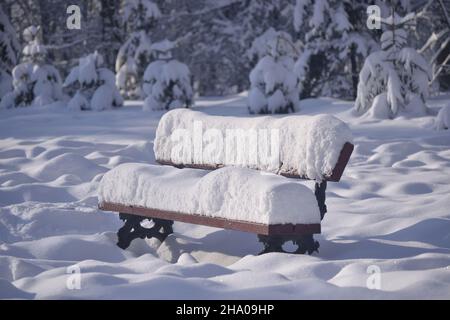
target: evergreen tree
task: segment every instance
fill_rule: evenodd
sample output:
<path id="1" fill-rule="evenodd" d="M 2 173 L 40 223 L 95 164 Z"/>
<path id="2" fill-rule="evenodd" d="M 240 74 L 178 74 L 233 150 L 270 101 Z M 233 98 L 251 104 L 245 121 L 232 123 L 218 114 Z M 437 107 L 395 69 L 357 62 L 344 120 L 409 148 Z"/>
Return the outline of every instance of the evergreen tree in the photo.
<path id="1" fill-rule="evenodd" d="M 115 85 L 115 76 L 113 72 L 108 69 L 103 67 L 104 62 L 103 57 L 97 52 L 95 52 L 79 59 L 79 64 L 71 70 L 64 83 L 64 87 L 74 86 L 78 89 L 68 104 L 68 108 L 73 111 L 84 110 L 91 110 L 100 111 L 123 106 L 123 100 Z"/>
<path id="2" fill-rule="evenodd" d="M 277 31 L 271 27 L 258 37 L 255 38 L 250 48 L 247 53 L 252 65 L 256 65 L 258 61 L 260 61 L 267 53 L 268 48 L 268 44 L 274 42 L 272 41 L 277 41 L 277 38 L 280 37 L 287 40 L 293 44 L 292 38 L 290 34 L 284 31 Z M 287 53 L 288 55 L 294 53 L 291 49 Z M 291 57 L 296 58 L 295 54 Z M 297 50 L 295 47 L 295 52 L 296 54 Z"/>
<path id="3" fill-rule="evenodd" d="M 319 96 L 335 96 L 351 98 L 356 96 L 357 76 L 365 57 L 377 48 L 376 44 L 370 31 L 366 26 L 366 10 L 368 5 L 367 1 L 357 0 L 347 0 L 343 1 L 333 0 L 329 1 L 323 0 L 297 0 L 294 12 L 294 25 L 302 45 L 301 55 L 296 65 L 296 72 L 301 81 L 302 97 Z"/>
<path id="4" fill-rule="evenodd" d="M 239 25 L 239 32 L 235 35 L 240 38 L 245 48 L 248 55 L 253 58 L 250 62 L 250 67 L 253 68 L 261 57 L 255 58 L 252 54 L 252 47 L 255 42 L 256 38 L 264 37 L 270 41 L 270 38 L 276 37 L 275 30 L 281 30 L 286 35 L 292 33 L 292 13 L 293 7 L 290 0 L 275 0 L 271 1 L 263 0 L 254 0 L 252 1 L 244 1 L 236 17 L 236 24 Z"/>
<path id="5" fill-rule="evenodd" d="M 407 32 L 405 28 L 413 24 L 415 17 L 413 12 L 402 18 L 393 11 L 387 19 L 380 19 L 386 28 L 381 37 L 381 50 L 373 53 L 368 56 L 361 71 L 357 97 L 355 105 L 356 111 L 361 114 L 369 110 L 372 117 L 379 118 L 392 118 L 402 112 L 412 115 L 426 115 L 427 109 L 425 104 L 428 93 L 429 81 L 431 77 L 431 71 L 428 62 L 413 48 L 407 46 Z"/>
<path id="6" fill-rule="evenodd" d="M 16 34 L 8 18 L 3 11 L 0 5 L 0 102 L 4 95 L 8 92 L 12 91 L 12 81 L 11 72 L 13 68 L 17 62 L 17 58 L 19 50 L 19 45 L 17 37 L 16 39 Z"/>
<path id="7" fill-rule="evenodd" d="M 40 34 L 40 27 L 30 26 L 23 31 L 24 39 L 27 43 L 22 52 L 22 63 L 14 67 L 12 72 L 14 89 L 4 96 L 0 105 L 3 108 L 8 108 L 37 105 L 38 106 L 46 105 L 63 98 L 61 84 L 61 79 L 58 70 L 47 62 L 47 48 L 41 43 Z"/>
<path id="8" fill-rule="evenodd" d="M 251 87 L 249 92 L 248 101 L 248 106 L 250 113 L 266 114 L 275 113 L 285 113 L 299 111 L 299 82 L 297 76 L 293 73 L 294 62 L 291 51 L 294 50 L 291 40 L 283 37 L 282 33 L 277 36 L 268 43 L 266 54 L 257 64 L 250 74 Z"/>
<path id="9" fill-rule="evenodd" d="M 445 91 L 450 89 L 450 0 L 428 0 L 418 13 L 418 24 L 425 27 L 417 29 L 417 35 L 422 36 L 421 43 L 425 42 L 419 52 L 428 58 L 432 67 L 432 84 L 435 84 L 435 89 Z"/>
<path id="10" fill-rule="evenodd" d="M 191 83 L 191 77 L 189 69 L 186 65 L 172 58 L 172 51 L 174 47 L 174 43 L 167 40 L 153 44 L 151 49 L 156 52 L 158 60 L 151 63 L 147 68 L 144 75 L 144 84 L 143 89 L 147 97 L 144 102 L 144 110 L 167 110 L 177 108 L 189 107 L 193 102 L 193 93 Z"/>
<path id="11" fill-rule="evenodd" d="M 157 20 L 161 15 L 159 8 L 155 3 L 147 0 L 127 0 L 122 9 L 123 18 L 127 31 L 130 35 L 126 42 L 121 47 L 118 53 L 116 61 L 116 84 L 121 91 L 122 95 L 130 97 L 141 97 L 141 93 L 142 79 L 145 69 L 151 61 L 152 56 L 151 47 L 150 31 L 154 26 Z"/>
<path id="12" fill-rule="evenodd" d="M 100 18 L 100 26 L 101 42 L 96 46 L 95 50 L 99 52 L 103 57 L 107 67 L 112 67 L 114 63 L 121 44 L 123 41 L 123 34 L 120 16 L 120 1 L 114 0 L 95 0 L 99 2 L 100 8 L 99 14 Z"/>

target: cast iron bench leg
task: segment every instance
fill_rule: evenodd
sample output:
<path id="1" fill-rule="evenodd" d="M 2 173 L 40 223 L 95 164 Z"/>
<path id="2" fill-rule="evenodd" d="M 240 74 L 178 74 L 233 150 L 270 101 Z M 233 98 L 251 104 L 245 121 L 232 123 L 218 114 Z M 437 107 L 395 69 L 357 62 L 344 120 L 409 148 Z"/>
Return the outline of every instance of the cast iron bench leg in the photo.
<path id="1" fill-rule="evenodd" d="M 313 252 L 317 251 L 318 253 L 319 246 L 320 248 L 319 242 L 314 240 L 313 235 L 302 235 L 304 236 L 299 236 L 297 239 L 293 240 L 294 244 L 298 245 L 298 249 L 294 252 L 298 254 L 303 254 L 308 253 L 310 256 Z"/>
<path id="2" fill-rule="evenodd" d="M 299 254 L 303 254 L 308 253 L 310 256 L 313 252 L 318 251 L 320 246 L 318 241 L 315 241 L 312 234 L 310 235 L 299 235 L 301 236 L 291 235 L 282 236 L 278 235 L 271 236 L 263 235 L 258 235 L 258 240 L 263 243 L 264 249 L 259 254 L 263 254 L 271 252 L 285 252 L 282 247 L 285 242 L 291 241 L 298 246 L 297 250 L 293 253 Z"/>
<path id="3" fill-rule="evenodd" d="M 325 203 L 326 197 L 326 193 L 327 181 L 325 180 L 319 183 L 315 182 L 315 195 L 319 208 L 319 209 L 321 216 L 321 221 L 323 218 L 327 211 L 327 207 Z"/>
<path id="4" fill-rule="evenodd" d="M 264 247 L 263 251 L 260 252 L 259 255 L 271 252 L 284 252 L 282 245 L 284 244 L 285 240 L 282 236 L 276 236 L 258 235 L 258 238 L 259 242 L 262 242 Z"/>
<path id="5" fill-rule="evenodd" d="M 120 219 L 124 221 L 124 226 L 117 231 L 118 241 L 117 245 L 122 249 L 126 249 L 134 239 L 139 238 L 143 239 L 146 238 L 151 238 L 153 237 L 157 239 L 161 242 L 163 242 L 167 236 L 173 232 L 173 221 L 169 220 L 160 219 L 143 217 L 124 213 L 119 214 Z M 141 226 L 141 222 L 146 219 L 152 220 L 154 224 L 151 228 L 146 228 Z"/>

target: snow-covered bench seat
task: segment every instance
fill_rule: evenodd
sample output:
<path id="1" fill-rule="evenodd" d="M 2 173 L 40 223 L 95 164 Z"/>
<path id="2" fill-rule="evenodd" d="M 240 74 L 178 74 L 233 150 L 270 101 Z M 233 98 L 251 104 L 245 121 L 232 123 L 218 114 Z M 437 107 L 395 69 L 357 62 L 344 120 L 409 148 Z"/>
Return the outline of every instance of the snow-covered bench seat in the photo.
<path id="1" fill-rule="evenodd" d="M 154 144 L 156 160 L 161 165 L 139 164 L 123 164 L 106 173 L 100 182 L 99 197 L 99 209 L 118 212 L 125 224 L 118 232 L 118 245 L 123 249 L 127 248 L 133 239 L 157 237 L 162 242 L 172 231 L 173 221 L 177 221 L 254 233 L 264 245 L 264 252 L 283 251 L 282 246 L 286 241 L 292 241 L 299 246 L 295 253 L 311 253 L 317 250 L 319 245 L 312 235 L 321 232 L 320 224 L 327 210 L 325 203 L 325 192 L 328 181 L 339 181 L 353 150 L 351 133 L 346 124 L 332 116 L 251 117 L 247 118 L 212 116 L 189 110 L 180 109 L 171 111 L 163 116 L 158 127 Z M 262 149 L 278 149 L 278 153 L 264 159 L 251 159 L 254 146 L 262 147 L 260 141 L 251 140 L 253 132 L 262 132 L 262 137 L 269 132 L 275 132 L 275 138 L 264 139 L 271 142 Z M 316 181 L 314 192 L 297 180 L 289 178 L 312 179 Z M 226 136 L 231 132 L 238 133 L 241 145 L 229 143 Z M 145 219 L 153 220 L 154 224 L 151 228 L 142 227 L 141 222 Z M 216 139 L 211 150 L 211 139 L 214 135 Z"/>
<path id="2" fill-rule="evenodd" d="M 148 164 L 127 163 L 119 166 L 106 173 L 101 182 L 99 192 L 99 202 L 108 206 L 121 206 L 133 208 L 133 212 L 145 214 L 148 208 L 150 217 L 167 218 L 169 213 L 178 221 L 193 222 L 199 221 L 203 224 L 269 235 L 269 229 L 297 230 L 304 229 L 307 233 L 320 232 L 320 212 L 314 195 L 310 189 L 296 181 L 276 175 L 243 168 L 226 167 L 213 171 L 190 169 L 180 169 L 168 166 L 159 166 Z M 302 208 L 301 213 L 297 208 Z"/>

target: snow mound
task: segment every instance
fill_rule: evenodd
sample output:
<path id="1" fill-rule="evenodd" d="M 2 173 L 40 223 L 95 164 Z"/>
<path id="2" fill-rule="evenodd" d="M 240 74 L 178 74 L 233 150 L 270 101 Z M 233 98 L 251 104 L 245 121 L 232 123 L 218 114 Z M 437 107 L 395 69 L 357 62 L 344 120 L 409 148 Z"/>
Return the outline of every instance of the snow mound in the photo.
<path id="1" fill-rule="evenodd" d="M 74 153 L 64 153 L 48 161 L 34 170 L 33 175 L 40 180 L 49 181 L 54 180 L 65 174 L 71 174 L 80 178 L 83 182 L 91 179 L 97 174 L 105 172 L 105 168 L 100 167 L 93 162 L 88 160 L 82 156 Z"/>
<path id="2" fill-rule="evenodd" d="M 318 206 L 314 195 L 308 188 L 297 182 L 277 175 L 264 173 L 244 168 L 227 167 L 212 171 L 208 171 L 192 169 L 179 169 L 167 166 L 160 166 L 130 163 L 118 166 L 104 175 L 99 188 L 99 203 L 108 202 L 190 214 L 199 214 L 207 216 L 267 224 L 282 224 L 286 223 L 303 224 L 320 223 L 320 215 Z"/>
<path id="3" fill-rule="evenodd" d="M 32 299 L 35 295 L 21 290 L 16 287 L 11 283 L 9 281 L 0 278 L 0 286 L 3 290 L 0 290 L 0 299 Z"/>
<path id="4" fill-rule="evenodd" d="M 295 115 L 284 117 L 232 117 L 214 116 L 185 109 L 177 109 L 169 112 L 162 117 L 157 129 L 154 150 L 157 161 L 188 165 L 193 164 L 217 166 L 222 165 L 232 165 L 276 173 L 283 173 L 296 174 L 318 180 L 332 173 L 344 144 L 352 141 L 351 131 L 345 123 L 331 115 L 303 116 Z"/>
<path id="5" fill-rule="evenodd" d="M 364 116 L 365 118 L 372 119 L 377 119 L 382 120 L 391 118 L 391 113 L 389 107 L 387 94 L 385 93 L 381 93 L 374 98 L 372 106 L 369 110 Z"/>
<path id="6" fill-rule="evenodd" d="M 87 234 L 108 231 L 119 225 L 120 225 L 113 215 L 106 215 L 102 212 L 97 211 L 95 208 L 77 207 L 72 204 L 54 204 L 38 202 L 32 202 L 25 204 L 19 204 L 6 207 L 0 208 L 0 229 L 5 226 L 5 232 L 0 232 L 0 241 L 8 243 L 23 240 L 33 240 L 56 235 L 66 235 L 71 233 L 78 234 Z"/>
<path id="7" fill-rule="evenodd" d="M 439 112 L 435 121 L 435 128 L 438 130 L 442 130 L 449 129 L 450 127 L 450 105 L 443 107 Z"/>

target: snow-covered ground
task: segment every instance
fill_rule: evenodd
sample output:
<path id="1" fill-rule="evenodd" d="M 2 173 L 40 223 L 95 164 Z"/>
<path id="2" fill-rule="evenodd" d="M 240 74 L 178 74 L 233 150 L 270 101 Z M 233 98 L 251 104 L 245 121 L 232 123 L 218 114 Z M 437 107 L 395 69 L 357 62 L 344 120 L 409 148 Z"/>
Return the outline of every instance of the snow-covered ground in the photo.
<path id="1" fill-rule="evenodd" d="M 142 102 L 127 102 L 125 108 L 102 112 L 70 112 L 55 106 L 0 111 L 0 298 L 184 298 L 188 299 L 239 298 L 253 299 L 262 298 L 288 299 L 309 298 L 450 298 L 450 131 L 433 131 L 433 116 L 410 119 L 375 121 L 354 117 L 351 112 L 352 103 L 329 99 L 312 99 L 301 102 L 302 114 L 330 113 L 347 122 L 355 138 L 355 151 L 340 183 L 329 183 L 327 195 L 328 213 L 323 222 L 323 233 L 317 237 L 321 245 L 319 253 L 312 256 L 274 253 L 257 256 L 261 248 L 255 235 L 175 222 L 175 232 L 161 245 L 155 240 L 135 240 L 126 252 L 116 246 L 116 231 L 122 225 L 116 214 L 97 211 L 97 185 L 103 174 L 109 169 L 126 162 L 154 163 L 153 141 L 157 124 L 163 112 L 141 112 Z M 244 94 L 226 98 L 200 99 L 195 109 L 212 114 L 246 115 Z M 368 271 L 379 270 L 380 283 L 380 289 L 367 289 Z M 66 283 L 74 279 L 70 272 L 78 268 L 81 272 L 81 289 L 70 290 Z M 436 109 L 450 103 L 448 99 L 434 99 L 429 103 Z"/>

